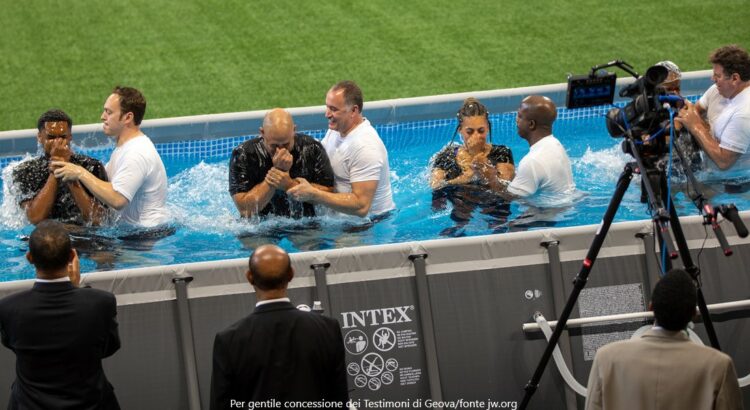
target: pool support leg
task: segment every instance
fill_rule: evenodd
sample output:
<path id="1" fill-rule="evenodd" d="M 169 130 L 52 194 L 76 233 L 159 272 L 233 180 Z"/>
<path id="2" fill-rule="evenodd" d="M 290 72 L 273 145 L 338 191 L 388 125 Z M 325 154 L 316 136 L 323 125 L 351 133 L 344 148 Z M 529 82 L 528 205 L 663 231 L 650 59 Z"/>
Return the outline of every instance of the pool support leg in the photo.
<path id="1" fill-rule="evenodd" d="M 430 297 L 426 274 L 425 260 L 428 254 L 416 254 L 408 256 L 414 265 L 415 273 L 415 280 L 417 291 L 421 329 L 425 347 L 426 363 L 431 399 L 440 403 L 443 399 L 439 368 L 437 357 L 435 336 Z"/>
<path id="2" fill-rule="evenodd" d="M 182 353 L 183 364 L 185 369 L 186 384 L 188 395 L 188 406 L 189 410 L 201 410 L 201 405 L 200 392 L 199 388 L 191 318 L 187 293 L 187 285 L 193 280 L 192 276 L 181 274 L 177 274 L 172 280 L 175 287 L 177 307 L 177 324 Z"/>
<path id="3" fill-rule="evenodd" d="M 555 240 L 551 240 L 540 243 L 546 249 L 548 254 L 548 264 L 552 288 L 553 301 L 555 310 L 555 316 L 561 312 L 564 306 L 564 274 L 562 270 L 559 246 L 559 241 Z M 572 356 L 572 350 L 570 346 L 570 337 L 560 339 L 559 344 L 560 351 L 564 361 L 572 365 L 573 361 Z M 565 398 L 566 408 L 570 410 L 577 410 L 577 400 L 575 392 L 570 388 L 565 388 Z"/>
<path id="4" fill-rule="evenodd" d="M 330 304 L 330 299 L 328 289 L 326 274 L 327 268 L 331 267 L 329 262 L 317 264 L 310 265 L 314 272 L 315 284 L 315 295 L 313 299 L 313 307 L 316 306 L 315 302 L 320 302 L 322 309 L 319 313 L 329 312 L 328 316 L 332 316 L 332 310 Z"/>

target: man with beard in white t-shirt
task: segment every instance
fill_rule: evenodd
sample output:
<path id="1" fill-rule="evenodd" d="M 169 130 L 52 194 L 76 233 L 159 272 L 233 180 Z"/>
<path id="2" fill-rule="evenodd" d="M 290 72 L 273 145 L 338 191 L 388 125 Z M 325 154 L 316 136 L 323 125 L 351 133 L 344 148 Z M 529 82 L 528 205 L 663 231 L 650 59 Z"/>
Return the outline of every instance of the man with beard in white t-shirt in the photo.
<path id="1" fill-rule="evenodd" d="M 363 101 L 362 90 L 352 81 L 342 81 L 333 86 L 326 95 L 326 114 L 329 129 L 322 142 L 333 168 L 335 179 L 335 192 L 328 192 L 314 187 L 302 178 L 297 178 L 298 184 L 286 192 L 298 201 L 321 204 L 342 213 L 364 217 L 375 217 L 385 215 L 396 208 L 392 195 L 387 151 L 377 132 L 366 118 L 362 116 Z"/>
<path id="2" fill-rule="evenodd" d="M 713 66 L 713 84 L 695 105 L 687 103 L 675 120 L 685 126 L 695 138 L 707 156 L 722 170 L 736 169 L 744 171 L 750 163 L 750 154 L 748 150 L 750 143 L 750 56 L 747 51 L 736 45 L 728 45 L 715 50 L 709 58 Z"/>
<path id="3" fill-rule="evenodd" d="M 103 122 L 103 132 L 115 139 L 116 147 L 106 165 L 109 182 L 101 180 L 80 166 L 68 162 L 52 161 L 55 176 L 66 181 L 80 181 L 91 193 L 108 206 L 119 211 L 121 221 L 134 226 L 149 228 L 168 222 L 169 214 L 166 207 L 167 187 L 167 179 L 165 167 L 153 143 L 139 128 L 145 113 L 146 101 L 141 92 L 134 88 L 117 86 L 106 100 L 101 118 Z"/>

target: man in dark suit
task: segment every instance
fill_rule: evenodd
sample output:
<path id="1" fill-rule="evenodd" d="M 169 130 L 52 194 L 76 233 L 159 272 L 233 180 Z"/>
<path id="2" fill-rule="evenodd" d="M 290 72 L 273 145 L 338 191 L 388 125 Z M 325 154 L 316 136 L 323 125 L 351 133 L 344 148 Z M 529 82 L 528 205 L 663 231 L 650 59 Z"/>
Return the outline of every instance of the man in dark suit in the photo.
<path id="1" fill-rule="evenodd" d="M 338 321 L 313 312 L 298 311 L 291 303 L 287 295 L 287 287 L 294 274 L 288 254 L 278 246 L 265 245 L 256 249 L 250 257 L 247 278 L 254 288 L 258 302 L 253 313 L 217 334 L 214 343 L 211 391 L 211 409 L 250 408 L 250 403 L 275 399 L 281 404 L 291 402 L 317 402 L 328 401 L 327 406 L 335 403 L 342 409 L 348 400 L 344 346 Z"/>
<path id="2" fill-rule="evenodd" d="M 654 311 L 655 325 L 639 339 L 615 342 L 601 347 L 596 353 L 588 381 L 587 410 L 605 409 L 610 410 L 629 409 L 652 410 L 710 410 L 739 410 L 743 409 L 741 393 L 732 359 L 727 355 L 710 347 L 699 345 L 690 340 L 685 329 L 694 315 L 697 300 L 696 289 L 692 279 L 684 270 L 674 270 L 667 273 L 655 286 L 650 307 Z"/>
<path id="3" fill-rule="evenodd" d="M 79 260 L 65 228 L 58 222 L 48 220 L 40 223 L 30 236 L 27 258 L 35 267 L 37 280 L 32 289 L 8 296 L 0 301 L 0 332 L 2 343 L 16 354 L 16 379 L 11 388 L 9 409 L 120 409 L 112 387 L 104 375 L 101 359 L 111 355 L 120 348 L 116 317 L 116 302 L 113 294 L 99 290 L 79 287 L 80 279 Z"/>

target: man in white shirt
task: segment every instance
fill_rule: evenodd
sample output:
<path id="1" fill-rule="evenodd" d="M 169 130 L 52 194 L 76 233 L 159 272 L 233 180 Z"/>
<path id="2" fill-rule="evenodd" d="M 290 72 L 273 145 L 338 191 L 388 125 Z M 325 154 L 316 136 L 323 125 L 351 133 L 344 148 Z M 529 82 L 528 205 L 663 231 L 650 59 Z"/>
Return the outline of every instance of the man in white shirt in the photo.
<path id="1" fill-rule="evenodd" d="M 326 114 L 329 129 L 322 142 L 333 168 L 335 179 L 335 192 L 327 192 L 310 185 L 304 178 L 298 178 L 299 184 L 286 192 L 298 201 L 321 204 L 340 212 L 361 217 L 382 215 L 396 207 L 392 199 L 389 164 L 387 151 L 377 132 L 362 114 L 363 100 L 361 89 L 353 81 L 342 81 L 333 86 L 326 95 Z"/>
<path id="2" fill-rule="evenodd" d="M 683 124 L 695 138 L 707 156 L 722 170 L 727 170 L 739 163 L 750 165 L 750 156 L 747 152 L 750 144 L 750 57 L 745 50 L 736 45 L 728 45 L 715 50 L 710 57 L 713 68 L 713 84 L 695 105 L 688 103 L 675 120 Z"/>
<path id="3" fill-rule="evenodd" d="M 152 227 L 168 222 L 169 214 L 166 206 L 167 188 L 167 179 L 165 167 L 153 143 L 139 128 L 145 113 L 146 102 L 141 92 L 134 88 L 117 86 L 106 100 L 101 118 L 103 122 L 103 130 L 105 134 L 114 138 L 117 145 L 105 167 L 111 182 L 101 180 L 80 166 L 65 162 L 53 161 L 55 176 L 67 181 L 78 180 L 101 201 L 120 212 L 121 221 L 138 227 Z"/>
<path id="4" fill-rule="evenodd" d="M 516 118 L 516 123 L 519 136 L 527 141 L 530 147 L 529 153 L 521 159 L 514 178 L 508 186 L 506 191 L 512 196 L 525 198 L 535 196 L 554 201 L 565 199 L 575 189 L 569 157 L 561 143 L 552 134 L 552 127 L 557 115 L 556 106 L 549 98 L 542 96 L 528 96 L 521 102 Z"/>

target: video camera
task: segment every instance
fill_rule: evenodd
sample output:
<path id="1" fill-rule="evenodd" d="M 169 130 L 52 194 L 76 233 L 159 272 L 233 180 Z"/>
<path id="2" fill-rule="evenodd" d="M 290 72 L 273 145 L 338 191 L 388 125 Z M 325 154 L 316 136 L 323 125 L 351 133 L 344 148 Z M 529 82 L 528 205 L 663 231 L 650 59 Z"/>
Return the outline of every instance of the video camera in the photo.
<path id="1" fill-rule="evenodd" d="M 637 139 L 640 153 L 647 157 L 659 157 L 668 152 L 665 128 L 665 123 L 670 118 L 669 107 L 682 108 L 683 100 L 680 96 L 669 94 L 659 85 L 667 79 L 669 73 L 666 67 L 657 65 L 650 67 L 642 77 L 632 70 L 632 66 L 620 59 L 593 68 L 588 76 L 571 76 L 568 80 L 568 108 L 573 108 L 604 104 L 611 104 L 613 100 L 616 75 L 601 68 L 615 66 L 620 67 L 635 77 L 636 81 L 620 89 L 619 96 L 633 99 L 622 108 L 611 108 L 606 115 L 606 124 L 609 134 L 615 138 L 625 137 Z M 593 95 L 593 90 L 599 90 L 598 98 L 581 98 Z M 647 134 L 651 139 L 646 143 L 642 143 L 641 138 Z M 625 152 L 633 155 L 629 151 L 628 144 L 623 144 Z M 606 88 L 607 93 L 600 92 Z M 607 94 L 609 98 L 602 98 Z"/>

